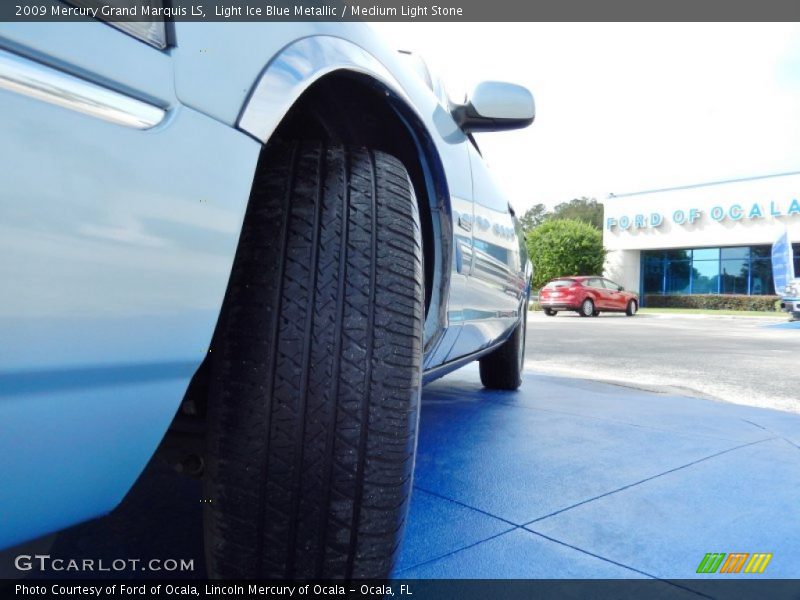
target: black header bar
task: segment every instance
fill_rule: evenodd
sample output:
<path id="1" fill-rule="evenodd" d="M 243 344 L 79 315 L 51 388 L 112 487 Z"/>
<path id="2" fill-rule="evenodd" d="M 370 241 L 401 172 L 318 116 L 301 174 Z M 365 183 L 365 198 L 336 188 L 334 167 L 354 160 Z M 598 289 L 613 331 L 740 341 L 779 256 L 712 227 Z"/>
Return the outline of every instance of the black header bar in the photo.
<path id="1" fill-rule="evenodd" d="M 223 22 L 370 21 L 418 22 L 634 22 L 667 21 L 700 22 L 800 21 L 800 3 L 796 0 L 670 0 L 331 0 L 172 0 L 162 3 L 149 0 L 118 2 L 111 0 L 84 0 L 73 5 L 55 0 L 3 0 L 0 4 L 0 21 L 78 21 L 96 17 L 108 21 L 144 21 L 161 18 L 165 15 L 176 21 Z"/>

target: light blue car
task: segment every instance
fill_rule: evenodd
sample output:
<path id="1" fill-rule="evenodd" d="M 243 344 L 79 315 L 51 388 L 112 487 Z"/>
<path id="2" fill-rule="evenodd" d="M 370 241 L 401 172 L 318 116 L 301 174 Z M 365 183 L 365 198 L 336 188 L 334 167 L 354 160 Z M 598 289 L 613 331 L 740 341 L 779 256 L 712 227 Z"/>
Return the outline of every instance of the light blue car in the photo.
<path id="1" fill-rule="evenodd" d="M 535 118 L 530 92 L 509 84 L 483 82 L 463 105 L 452 105 L 418 56 L 387 49 L 368 26 L 359 23 L 227 24 L 196 23 L 108 24 L 100 22 L 0 24 L 0 400 L 0 549 L 106 514 L 122 500 L 158 447 L 174 466 L 204 479 L 205 533 L 210 575 L 217 577 L 385 577 L 391 570 L 403 531 L 411 488 L 421 385 L 476 359 L 485 387 L 514 391 L 521 383 L 530 270 L 520 227 L 511 208 L 493 183 L 471 133 L 525 127 Z"/>

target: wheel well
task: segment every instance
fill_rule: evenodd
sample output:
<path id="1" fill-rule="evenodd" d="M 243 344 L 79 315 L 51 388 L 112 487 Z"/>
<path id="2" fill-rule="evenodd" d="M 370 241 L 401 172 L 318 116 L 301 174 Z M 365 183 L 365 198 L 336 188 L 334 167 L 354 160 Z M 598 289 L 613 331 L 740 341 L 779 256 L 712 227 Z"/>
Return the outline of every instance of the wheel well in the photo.
<path id="1" fill-rule="evenodd" d="M 429 157 L 435 150 L 412 115 L 404 112 L 400 101 L 389 94 L 373 80 L 354 73 L 342 71 L 330 74 L 320 79 L 306 90 L 288 112 L 268 142 L 303 139 L 362 146 L 387 153 L 399 159 L 407 169 L 417 198 L 421 225 L 425 271 L 425 315 L 437 300 L 437 289 L 448 282 L 437 279 L 448 277 L 447 268 L 436 272 L 436 260 L 445 265 L 449 264 L 450 254 L 447 248 L 437 244 L 436 240 L 445 224 L 438 224 L 433 214 L 450 205 L 441 163 Z M 202 473 L 205 452 L 203 446 L 208 388 L 208 361 L 206 357 L 192 378 L 181 405 L 159 449 L 159 454 L 178 470 L 191 475 Z"/>
<path id="2" fill-rule="evenodd" d="M 270 140 L 291 140 L 296 139 L 319 140 L 334 143 L 363 146 L 389 154 L 399 159 L 407 169 L 416 195 L 420 215 L 425 271 L 425 309 L 427 314 L 431 302 L 436 255 L 430 192 L 437 189 L 436 182 L 429 181 L 425 173 L 431 171 L 422 158 L 419 142 L 409 128 L 395 101 L 373 80 L 352 72 L 338 71 L 321 78 L 305 91 L 283 119 Z"/>

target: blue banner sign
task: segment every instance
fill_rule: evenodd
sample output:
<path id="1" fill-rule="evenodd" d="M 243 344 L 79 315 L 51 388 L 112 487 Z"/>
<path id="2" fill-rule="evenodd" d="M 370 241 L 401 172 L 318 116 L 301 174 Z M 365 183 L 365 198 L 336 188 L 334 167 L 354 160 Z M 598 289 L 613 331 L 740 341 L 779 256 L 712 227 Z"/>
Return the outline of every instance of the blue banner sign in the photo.
<path id="1" fill-rule="evenodd" d="M 788 232 L 786 231 L 773 243 L 771 255 L 775 292 L 779 295 L 783 293 L 790 280 L 794 278 L 794 270 L 792 246 L 788 239 Z"/>

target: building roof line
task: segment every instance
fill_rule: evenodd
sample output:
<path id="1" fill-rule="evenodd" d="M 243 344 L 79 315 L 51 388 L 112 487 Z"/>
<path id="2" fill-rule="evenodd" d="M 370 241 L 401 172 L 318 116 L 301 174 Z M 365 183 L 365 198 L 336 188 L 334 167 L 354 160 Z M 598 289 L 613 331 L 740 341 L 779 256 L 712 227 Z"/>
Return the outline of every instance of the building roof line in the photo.
<path id="1" fill-rule="evenodd" d="M 609 193 L 608 199 L 627 197 L 655 193 L 690 189 L 706 187 L 731 183 L 735 183 L 787 176 L 794 175 L 800 175 L 800 171 L 791 171 L 773 174 L 716 181 L 704 183 L 686 185 L 648 190 L 619 194 Z"/>

